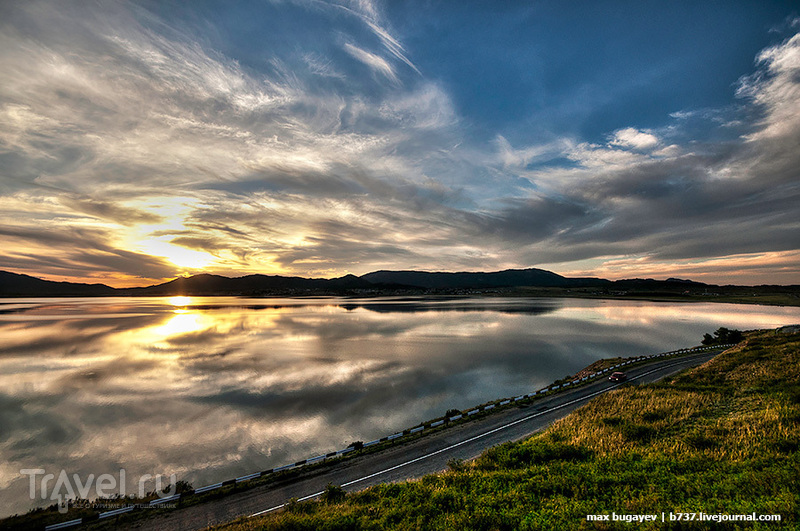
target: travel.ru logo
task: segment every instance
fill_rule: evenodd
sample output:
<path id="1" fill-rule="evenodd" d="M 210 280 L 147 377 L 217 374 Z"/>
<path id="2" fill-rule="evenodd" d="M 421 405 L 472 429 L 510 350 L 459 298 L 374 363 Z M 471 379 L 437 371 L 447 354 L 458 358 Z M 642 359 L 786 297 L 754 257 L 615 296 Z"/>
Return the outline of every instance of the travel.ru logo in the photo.
<path id="1" fill-rule="evenodd" d="M 125 469 L 119 469 L 118 476 L 106 473 L 97 476 L 90 474 L 84 478 L 75 472 L 71 477 L 63 468 L 58 474 L 48 473 L 45 469 L 39 468 L 34 469 L 21 469 L 20 474 L 29 477 L 29 494 L 31 499 L 51 500 L 58 503 L 59 512 L 66 512 L 70 500 L 82 499 L 87 501 L 93 493 L 95 498 L 109 498 L 114 497 L 125 498 L 127 494 L 127 475 Z M 144 474 L 138 478 L 138 497 L 143 498 L 149 493 L 154 493 L 160 498 L 166 498 L 177 493 L 177 482 L 175 473 L 169 476 L 169 483 L 164 484 L 165 477 L 160 474 Z M 148 490 L 151 483 L 155 486 Z"/>

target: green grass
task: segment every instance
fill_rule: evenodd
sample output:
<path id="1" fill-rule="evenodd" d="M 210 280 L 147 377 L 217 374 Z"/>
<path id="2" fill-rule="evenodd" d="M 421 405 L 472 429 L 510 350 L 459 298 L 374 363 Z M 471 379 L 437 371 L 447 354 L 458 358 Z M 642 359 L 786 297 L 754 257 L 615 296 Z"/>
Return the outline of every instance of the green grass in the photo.
<path id="1" fill-rule="evenodd" d="M 229 531 L 268 530 L 498 529 L 669 529 L 720 529 L 719 524 L 674 522 L 645 524 L 587 522 L 588 514 L 656 514 L 673 512 L 717 514 L 781 514 L 782 523 L 740 524 L 743 529 L 782 529 L 800 526 L 800 334 L 781 335 L 769 330 L 749 334 L 746 341 L 704 365 L 657 384 L 625 387 L 601 396 L 543 432 L 524 441 L 496 446 L 471 463 L 454 463 L 449 471 L 411 482 L 382 485 L 344 496 L 336 489 L 321 502 L 290 503 L 284 511 L 262 518 L 236 521 L 221 528 Z"/>

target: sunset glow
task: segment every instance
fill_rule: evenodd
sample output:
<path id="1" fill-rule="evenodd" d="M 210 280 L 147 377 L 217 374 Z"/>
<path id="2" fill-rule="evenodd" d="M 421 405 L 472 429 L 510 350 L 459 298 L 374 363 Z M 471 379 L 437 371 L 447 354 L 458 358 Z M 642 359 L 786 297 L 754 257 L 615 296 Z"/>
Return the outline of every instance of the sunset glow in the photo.
<path id="1" fill-rule="evenodd" d="M 162 257 L 178 267 L 186 269 L 195 269 L 200 270 L 207 267 L 213 261 L 214 257 L 206 253 L 171 244 L 163 239 L 152 239 L 143 241 L 140 244 L 141 251 L 151 256 Z"/>
<path id="2" fill-rule="evenodd" d="M 100 282 L 117 287 L 146 285 L 200 272 L 234 276 L 257 273 L 329 278 L 384 269 L 475 271 L 538 267 L 571 276 L 681 278 L 724 284 L 800 284 L 800 19 L 792 2 L 681 5 L 526 2 L 468 4 L 355 0 L 213 3 L 36 1 L 2 3 L 0 18 L 0 269 L 58 281 Z"/>
<path id="3" fill-rule="evenodd" d="M 185 306 L 190 305 L 193 297 L 181 296 L 177 296 L 168 298 L 168 303 L 174 306 Z"/>

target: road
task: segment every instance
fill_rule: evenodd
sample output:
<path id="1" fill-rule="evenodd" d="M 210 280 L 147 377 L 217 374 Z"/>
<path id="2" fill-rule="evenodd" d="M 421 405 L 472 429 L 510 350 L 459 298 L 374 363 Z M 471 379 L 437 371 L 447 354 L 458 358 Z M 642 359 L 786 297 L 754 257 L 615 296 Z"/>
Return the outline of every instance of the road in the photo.
<path id="1" fill-rule="evenodd" d="M 193 506 L 130 522 L 118 521 L 117 525 L 119 529 L 191 531 L 227 522 L 242 516 L 262 514 L 279 508 L 292 497 L 301 500 L 317 497 L 329 483 L 342 486 L 346 491 L 357 491 L 381 483 L 402 481 L 445 470 L 450 459 L 472 459 L 488 448 L 504 442 L 521 439 L 545 428 L 557 420 L 567 415 L 596 396 L 626 384 L 609 382 L 606 378 L 599 378 L 589 384 L 537 400 L 526 406 L 511 407 L 428 435 L 412 441 L 398 444 L 385 450 L 344 460 L 328 467 L 323 467 L 284 484 L 259 487 Z M 718 354 L 718 349 L 699 354 L 656 361 L 627 370 L 629 383 L 651 383 L 689 367 L 702 364 Z"/>

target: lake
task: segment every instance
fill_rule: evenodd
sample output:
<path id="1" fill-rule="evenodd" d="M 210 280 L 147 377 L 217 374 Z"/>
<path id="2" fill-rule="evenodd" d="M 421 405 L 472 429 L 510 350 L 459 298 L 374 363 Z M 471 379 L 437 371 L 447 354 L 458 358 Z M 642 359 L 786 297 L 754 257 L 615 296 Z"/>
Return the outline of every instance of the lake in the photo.
<path id="1" fill-rule="evenodd" d="M 129 494 L 142 474 L 174 474 L 197 487 L 337 450 L 356 440 L 369 441 L 444 414 L 447 409 L 463 409 L 494 399 L 529 393 L 605 357 L 642 355 L 697 345 L 704 334 L 723 326 L 744 330 L 800 323 L 800 308 L 744 305 L 525 298 L 254 299 L 227 297 L 0 299 L 0 495 L 3 517 L 53 502 L 29 498 L 29 477 L 20 474 L 20 469 L 43 469 L 58 476 L 61 470 L 84 477 L 125 470 Z"/>

